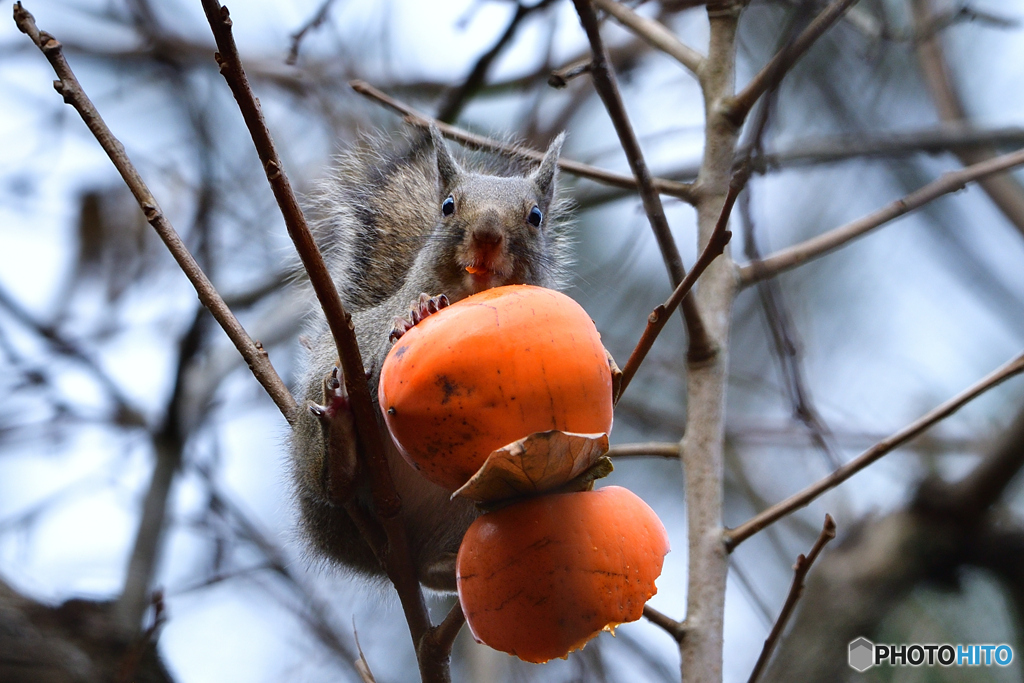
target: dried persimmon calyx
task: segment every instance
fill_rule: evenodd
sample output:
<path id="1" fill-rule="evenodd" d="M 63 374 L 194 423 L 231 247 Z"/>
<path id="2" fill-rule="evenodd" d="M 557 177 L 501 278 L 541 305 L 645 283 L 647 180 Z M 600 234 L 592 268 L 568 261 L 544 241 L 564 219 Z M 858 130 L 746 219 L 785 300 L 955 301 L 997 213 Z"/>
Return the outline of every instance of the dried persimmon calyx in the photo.
<path id="1" fill-rule="evenodd" d="M 608 433 L 584 434 L 550 430 L 529 435 L 492 452 L 477 472 L 452 495 L 471 499 L 485 509 L 494 509 L 512 500 L 550 492 L 590 489 L 593 481 L 612 472 L 611 462 L 606 455 L 609 447 Z"/>
<path id="2" fill-rule="evenodd" d="M 389 341 L 394 342 L 401 338 L 407 331 L 426 318 L 449 305 L 449 299 L 444 293 L 432 297 L 426 293 L 421 293 L 416 301 L 412 303 L 408 317 L 394 317 L 394 326 L 389 336 Z"/>

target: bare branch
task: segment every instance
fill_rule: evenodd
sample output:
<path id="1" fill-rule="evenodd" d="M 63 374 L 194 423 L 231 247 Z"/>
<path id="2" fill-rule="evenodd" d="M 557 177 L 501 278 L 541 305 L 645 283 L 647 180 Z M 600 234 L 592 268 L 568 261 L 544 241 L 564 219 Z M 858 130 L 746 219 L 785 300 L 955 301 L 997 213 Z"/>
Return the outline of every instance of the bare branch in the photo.
<path id="1" fill-rule="evenodd" d="M 263 118 L 261 109 L 248 83 L 231 32 L 232 23 L 226 8 L 222 8 L 217 0 L 203 0 L 203 6 L 218 47 L 217 62 L 236 99 L 285 220 L 286 227 L 307 272 L 336 343 L 357 429 L 358 438 L 366 454 L 375 510 L 381 520 L 388 538 L 387 551 L 382 559 L 387 573 L 399 595 L 414 643 L 418 643 L 430 625 L 426 604 L 411 560 L 411 553 L 400 517 L 401 501 L 394 487 L 368 386 L 368 382 L 350 316 L 344 307 L 317 246 L 310 232 Z"/>
<path id="2" fill-rule="evenodd" d="M 830 252 L 882 225 L 921 207 L 934 199 L 961 189 L 969 182 L 1024 164 L 1024 149 L 945 174 L 914 192 L 862 218 L 776 253 L 759 262 L 752 262 L 739 268 L 741 285 L 745 286 L 795 268 L 812 259 Z"/>
<path id="3" fill-rule="evenodd" d="M 302 27 L 292 34 L 292 43 L 286 61 L 287 64 L 292 65 L 296 64 L 301 43 L 307 33 L 321 26 L 328 18 L 331 7 L 336 0 L 323 0 L 318 10 Z"/>
<path id="4" fill-rule="evenodd" d="M 517 3 L 515 11 L 505 30 L 492 47 L 479 58 L 462 84 L 448 93 L 438 108 L 437 119 L 446 123 L 452 123 L 458 116 L 464 105 L 484 84 L 492 63 L 504 50 L 515 35 L 523 20 L 536 11 L 543 9 L 550 5 L 553 0 L 542 0 L 533 5 Z"/>
<path id="5" fill-rule="evenodd" d="M 364 81 L 354 80 L 349 85 L 357 92 L 383 105 L 401 115 L 412 125 L 425 129 L 434 124 L 445 137 L 474 149 L 499 153 L 539 162 L 543 159 L 543 153 L 498 141 L 484 136 L 473 134 L 430 117 L 387 95 Z M 636 178 L 613 173 L 587 164 L 560 158 L 558 164 L 559 169 L 567 173 L 612 186 L 634 191 L 638 188 Z M 692 203 L 695 199 L 693 184 L 657 178 L 653 181 L 658 192 Z"/>
<path id="6" fill-rule="evenodd" d="M 715 259 L 723 253 L 733 234 L 727 228 L 730 216 L 737 197 L 744 187 L 750 175 L 745 166 L 743 171 L 735 175 L 717 223 L 711 237 L 692 268 L 685 276 L 665 303 L 655 308 L 649 316 L 647 325 L 641 337 L 622 370 L 620 385 L 616 400 L 621 396 L 650 350 L 667 321 L 678 305 L 687 296 L 699 277 Z"/>
<path id="7" fill-rule="evenodd" d="M 694 683 L 713 683 L 721 681 L 726 587 L 729 560 L 721 539 L 724 486 L 725 415 L 730 314 L 737 286 L 734 264 L 728 252 L 712 263 L 702 277 L 702 285 L 689 297 L 706 314 L 705 323 L 710 338 L 722 352 L 703 363 L 688 359 L 686 377 L 686 425 L 681 447 L 688 542 L 686 608 L 688 632 L 680 647 L 681 676 Z M 736 55 L 736 32 L 743 3 L 722 1 L 707 5 L 709 28 L 708 56 L 700 76 L 706 118 L 703 159 L 699 175 L 700 193 L 697 205 L 698 249 L 711 241 L 730 191 L 738 131 L 725 117 L 719 104 L 734 94 Z"/>
<path id="8" fill-rule="evenodd" d="M 613 446 L 609 449 L 607 455 L 612 458 L 621 457 L 636 457 L 651 456 L 667 458 L 680 458 L 680 447 L 678 442 L 667 442 L 663 443 L 655 442 L 647 443 L 625 444 Z"/>
<path id="9" fill-rule="evenodd" d="M 628 7 L 614 0 L 592 0 L 595 6 L 613 16 L 616 20 L 654 48 L 662 51 L 677 60 L 692 73 L 699 76 L 704 60 L 703 55 L 683 43 L 661 23 L 641 16 Z"/>
<path id="10" fill-rule="evenodd" d="M 420 667 L 425 679 L 434 680 L 446 680 L 441 676 L 447 676 L 452 648 L 455 639 L 466 621 L 460 602 L 457 599 L 448 614 L 442 622 L 436 626 L 429 629 L 419 643 L 418 654 L 421 663 Z"/>
<path id="11" fill-rule="evenodd" d="M 591 66 L 591 60 L 589 55 L 586 56 L 567 65 L 551 72 L 548 79 L 548 86 L 558 89 L 564 88 L 568 85 L 569 81 L 585 73 L 589 73 Z"/>
<path id="12" fill-rule="evenodd" d="M 1020 411 L 1011 425 L 1001 436 L 989 454 L 966 476 L 952 484 L 923 485 L 918 497 L 920 501 L 926 501 L 924 506 L 932 509 L 939 504 L 957 516 L 967 519 L 977 519 L 1002 497 L 1007 487 L 1024 465 L 1024 411 Z"/>
<path id="13" fill-rule="evenodd" d="M 806 384 L 800 354 L 800 348 L 791 317 L 786 308 L 781 288 L 777 280 L 767 279 L 759 282 L 755 285 L 764 312 L 768 322 L 775 355 L 778 361 L 785 391 L 790 401 L 793 416 L 804 425 L 826 459 L 827 465 L 830 469 L 838 468 L 842 463 L 834 443 L 832 432 L 816 408 Z M 742 197 L 740 209 L 746 225 L 744 254 L 754 262 L 760 261 L 761 257 L 756 238 L 755 223 L 750 212 L 750 191 Z"/>
<path id="14" fill-rule="evenodd" d="M 684 279 L 685 272 L 679 252 L 667 222 L 658 192 L 654 186 L 638 140 L 629 120 L 621 95 L 600 34 L 597 17 L 588 0 L 573 0 L 575 6 L 591 46 L 592 54 L 591 73 L 595 87 L 611 118 L 638 185 L 642 202 L 657 240 L 674 287 L 678 287 Z M 688 356 L 693 361 L 707 360 L 717 352 L 708 335 L 694 299 L 683 297 L 681 310 L 690 340 Z"/>
<path id="15" fill-rule="evenodd" d="M 685 637 L 686 631 L 686 626 L 685 622 L 680 622 L 673 619 L 660 612 L 649 605 L 645 605 L 643 612 L 644 617 L 667 632 L 677 643 L 681 643 Z"/>
<path id="16" fill-rule="evenodd" d="M 724 104 L 727 118 L 737 126 L 741 125 L 755 103 L 772 85 L 780 80 L 821 36 L 858 0 L 835 0 L 819 14 L 793 42 L 774 56 L 754 77 L 742 91 Z"/>
<path id="17" fill-rule="evenodd" d="M 937 18 L 933 16 L 930 0 L 910 0 L 915 26 L 915 32 L 922 32 L 926 37 L 917 44 L 918 59 L 928 88 L 941 120 L 947 123 L 966 123 L 967 114 L 956 92 L 936 30 L 929 31 L 929 27 L 935 25 Z M 1001 175 L 978 181 L 982 188 L 1011 223 L 1024 235 L 1024 187 L 1010 175 Z M 997 153 L 992 149 L 958 150 L 957 155 L 965 165 L 975 164 L 994 157 Z"/>
<path id="18" fill-rule="evenodd" d="M 197 309 L 190 327 L 178 343 L 177 364 L 174 387 L 162 425 L 151 437 L 156 462 L 143 500 L 141 516 L 126 569 L 124 583 L 114 610 L 122 628 L 129 634 L 137 631 L 150 601 L 150 590 L 156 570 L 166 524 L 168 499 L 171 488 L 182 463 L 187 434 L 183 421 L 182 404 L 187 393 L 186 379 L 189 368 L 201 348 L 204 314 L 203 309 Z"/>
<path id="19" fill-rule="evenodd" d="M 773 169 L 835 162 L 857 157 L 892 157 L 920 153 L 961 152 L 965 149 L 1003 145 L 1015 148 L 1024 145 L 1024 127 L 977 128 L 965 123 L 947 123 L 917 130 L 882 132 L 865 131 L 852 134 L 798 140 L 777 151 L 767 152 L 759 157 L 754 170 L 760 173 Z M 672 172 L 672 177 L 687 177 L 696 173 L 696 167 Z"/>
<path id="20" fill-rule="evenodd" d="M 800 492 L 773 506 L 735 528 L 726 530 L 724 535 L 727 548 L 731 552 L 742 542 L 774 522 L 807 505 L 822 494 L 837 486 L 876 461 L 904 444 L 955 412 L 981 394 L 1024 371 L 1024 354 L 1021 354 L 959 394 L 933 409 L 914 422 L 878 443 L 831 474 Z"/>
<path id="21" fill-rule="evenodd" d="M 794 609 L 803 592 L 805 579 L 811 567 L 826 544 L 836 537 L 836 526 L 832 517 L 826 513 L 823 528 L 818 538 L 807 556 L 799 555 L 794 568 L 794 578 L 788 595 L 779 616 L 765 641 L 762 651 L 755 665 L 747 683 L 755 683 L 765 668 Z"/>
<path id="22" fill-rule="evenodd" d="M 14 17 L 19 29 L 28 35 L 47 58 L 59 79 L 53 84 L 65 101 L 76 109 L 119 172 L 140 205 L 148 221 L 156 231 L 196 290 L 199 299 L 221 326 L 250 367 L 254 375 L 289 422 L 293 419 L 297 404 L 271 363 L 261 344 L 252 340 L 230 310 L 163 213 L 149 189 L 125 153 L 123 146 L 111 132 L 80 85 L 62 53 L 61 43 L 49 34 L 39 31 L 31 14 L 18 1 L 14 9 Z"/>
<path id="23" fill-rule="evenodd" d="M 109 375 L 90 354 L 85 351 L 79 343 L 62 335 L 57 328 L 39 321 L 12 296 L 6 289 L 0 286 L 0 306 L 4 309 L 16 320 L 44 339 L 58 353 L 79 362 L 89 371 L 104 389 L 116 406 L 117 414 L 113 417 L 116 423 L 123 426 L 144 427 L 146 422 L 142 414 L 131 402 Z"/>

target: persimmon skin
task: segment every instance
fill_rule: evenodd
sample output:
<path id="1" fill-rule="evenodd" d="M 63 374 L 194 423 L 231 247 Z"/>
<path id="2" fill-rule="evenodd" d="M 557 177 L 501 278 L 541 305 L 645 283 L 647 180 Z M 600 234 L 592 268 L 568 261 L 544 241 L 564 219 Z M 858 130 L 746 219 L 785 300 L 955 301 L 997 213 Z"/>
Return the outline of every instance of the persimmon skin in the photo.
<path id="1" fill-rule="evenodd" d="M 639 619 L 647 601 L 657 592 L 655 580 L 660 574 L 669 546 L 666 529 L 648 505 L 627 489 L 610 485 L 598 490 L 540 496 L 482 515 L 468 529 L 457 556 L 457 594 L 475 639 L 531 663 L 542 663 L 580 648 L 606 627 Z"/>
<path id="2" fill-rule="evenodd" d="M 581 433 L 609 433 L 612 425 L 611 374 L 599 334 L 586 312 L 572 299 L 554 290 L 524 285 L 510 285 L 480 292 L 437 312 L 407 331 L 391 350 L 382 367 L 378 397 L 389 430 L 403 455 L 429 480 L 450 490 L 459 489 L 481 466 L 490 453 L 530 434 L 551 430 Z"/>

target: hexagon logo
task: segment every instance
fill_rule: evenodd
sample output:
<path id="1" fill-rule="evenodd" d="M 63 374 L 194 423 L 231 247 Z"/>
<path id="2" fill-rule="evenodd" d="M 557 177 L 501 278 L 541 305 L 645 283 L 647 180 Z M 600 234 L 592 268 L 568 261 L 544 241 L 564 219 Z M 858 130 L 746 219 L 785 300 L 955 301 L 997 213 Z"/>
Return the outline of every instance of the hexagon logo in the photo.
<path id="1" fill-rule="evenodd" d="M 874 644 L 862 636 L 849 643 L 849 666 L 859 672 L 863 672 L 873 666 L 874 652 Z"/>

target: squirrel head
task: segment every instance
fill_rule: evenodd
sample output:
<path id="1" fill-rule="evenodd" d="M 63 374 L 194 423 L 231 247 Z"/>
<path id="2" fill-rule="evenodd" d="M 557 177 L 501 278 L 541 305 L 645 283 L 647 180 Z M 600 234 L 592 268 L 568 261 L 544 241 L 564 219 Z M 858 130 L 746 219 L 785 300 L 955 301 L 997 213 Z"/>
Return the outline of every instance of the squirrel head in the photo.
<path id="1" fill-rule="evenodd" d="M 513 284 L 547 284 L 552 266 L 550 248 L 553 238 L 549 229 L 549 215 L 555 193 L 557 163 L 565 133 L 558 135 L 551 143 L 540 165 L 530 175 L 508 177 L 475 173 L 461 169 L 436 128 L 432 126 L 430 131 L 436 158 L 438 175 L 437 212 L 438 229 L 434 233 L 442 253 L 434 262 L 446 293 L 453 301 L 492 287 Z"/>

